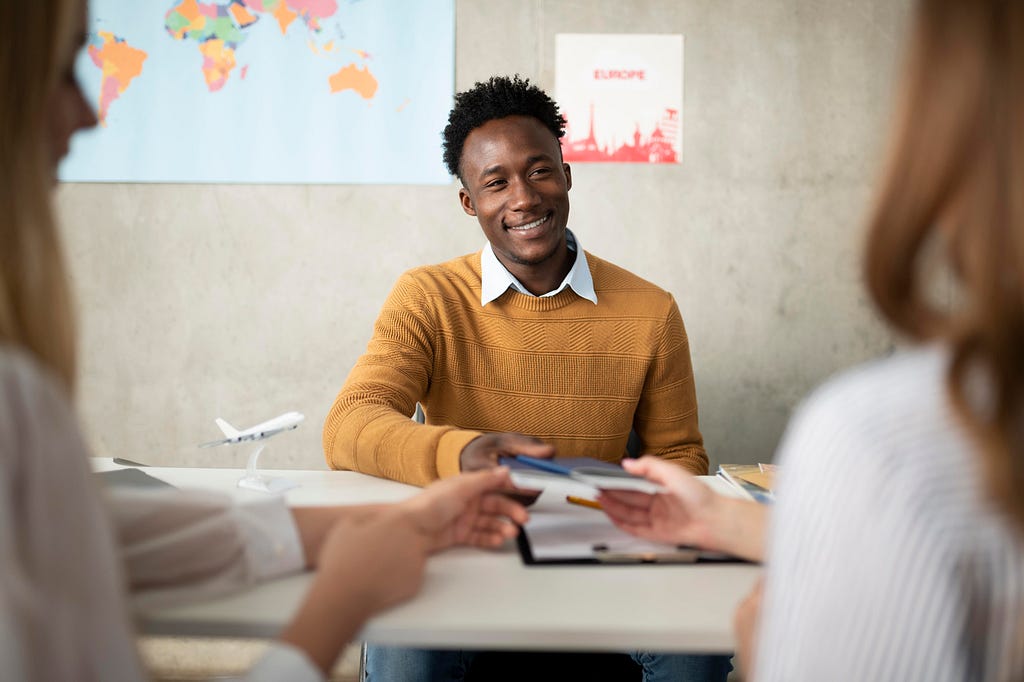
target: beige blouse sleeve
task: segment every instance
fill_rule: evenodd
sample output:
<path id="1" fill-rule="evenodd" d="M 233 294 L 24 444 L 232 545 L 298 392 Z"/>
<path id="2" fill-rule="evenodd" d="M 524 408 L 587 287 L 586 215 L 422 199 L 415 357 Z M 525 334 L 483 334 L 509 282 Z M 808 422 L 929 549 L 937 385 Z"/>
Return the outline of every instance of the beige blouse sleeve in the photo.
<path id="1" fill-rule="evenodd" d="M 108 504 L 114 521 L 135 608 L 145 609 L 207 598 L 249 586 L 264 580 L 302 570 L 304 563 L 302 548 L 291 514 L 280 497 L 260 497 L 238 502 L 229 496 L 205 491 L 159 490 L 116 487 L 107 492 Z"/>
<path id="2" fill-rule="evenodd" d="M 54 380 L 25 354 L 0 346 L 0 672 L 4 679 L 35 680 L 137 680 L 145 678 L 130 628 L 122 570 L 110 524 L 93 486 L 86 450 L 66 397 Z"/>
<path id="3" fill-rule="evenodd" d="M 109 490 L 105 509 L 88 465 L 88 452 L 67 399 L 54 380 L 24 353 L 0 346 L 0 678 L 44 682 L 55 680 L 104 681 L 141 680 L 147 677 L 136 650 L 125 592 L 126 583 L 136 590 L 138 604 L 148 605 L 202 598 L 246 586 L 262 579 L 301 569 L 303 563 L 300 543 L 289 511 L 278 497 L 237 503 L 231 497 L 201 492 Z M 277 643 L 246 679 L 320 680 L 320 674 L 298 649 Z"/>

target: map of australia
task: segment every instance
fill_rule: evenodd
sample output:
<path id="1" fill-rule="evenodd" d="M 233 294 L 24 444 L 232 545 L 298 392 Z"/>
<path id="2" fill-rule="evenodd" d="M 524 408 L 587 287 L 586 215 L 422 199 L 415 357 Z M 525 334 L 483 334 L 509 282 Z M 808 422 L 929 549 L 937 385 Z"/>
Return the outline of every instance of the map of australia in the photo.
<path id="1" fill-rule="evenodd" d="M 235 160 L 238 173 L 196 162 L 198 177 L 185 169 L 173 170 L 181 147 L 167 146 L 162 170 L 136 174 L 143 163 L 132 158 L 115 177 L 95 173 L 74 150 L 61 175 L 70 179 L 114 179 L 156 181 L 287 181 L 281 160 L 269 160 L 275 141 L 239 154 L 261 136 L 246 125 L 285 129 L 302 120 L 298 129 L 321 131 L 341 145 L 308 148 L 313 167 L 347 166 L 343 174 L 312 172 L 308 163 L 293 181 L 307 179 L 323 181 L 360 181 L 366 174 L 353 167 L 353 155 L 336 163 L 325 160 L 326 149 L 346 152 L 388 136 L 386 125 L 407 130 L 412 120 L 429 125 L 421 130 L 433 148 L 453 91 L 453 0 L 425 0 L 415 3 L 393 0 L 168 0 L 161 8 L 157 2 L 128 3 L 118 0 L 93 0 L 93 23 L 87 43 L 84 80 L 98 113 L 107 154 L 117 138 L 139 144 L 141 131 L 150 136 L 157 130 L 189 126 L 188 139 L 212 138 L 206 149 L 221 148 Z M 423 33 L 435 32 L 442 43 L 424 48 Z M 342 124 L 336 131 L 317 124 L 322 119 Z M 431 183 L 448 180 L 434 170 Z M 256 165 L 241 161 L 245 154 L 256 157 Z M 159 138 L 141 140 L 163 149 Z M 125 149 L 125 156 L 138 156 L 138 150 Z M 214 165 L 223 166 L 224 156 L 218 156 Z M 93 167 L 100 157 L 94 152 Z"/>

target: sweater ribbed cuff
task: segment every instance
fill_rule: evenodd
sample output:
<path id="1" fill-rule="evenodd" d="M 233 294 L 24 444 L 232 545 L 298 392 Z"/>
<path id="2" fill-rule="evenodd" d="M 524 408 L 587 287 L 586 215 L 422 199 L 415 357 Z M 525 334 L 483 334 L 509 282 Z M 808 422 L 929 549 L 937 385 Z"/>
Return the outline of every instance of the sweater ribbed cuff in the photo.
<path id="1" fill-rule="evenodd" d="M 446 478 L 460 474 L 460 456 L 463 449 L 469 442 L 484 434 L 480 432 L 459 430 L 454 430 L 446 433 L 442 436 L 438 444 L 436 454 L 436 466 L 439 478 Z"/>

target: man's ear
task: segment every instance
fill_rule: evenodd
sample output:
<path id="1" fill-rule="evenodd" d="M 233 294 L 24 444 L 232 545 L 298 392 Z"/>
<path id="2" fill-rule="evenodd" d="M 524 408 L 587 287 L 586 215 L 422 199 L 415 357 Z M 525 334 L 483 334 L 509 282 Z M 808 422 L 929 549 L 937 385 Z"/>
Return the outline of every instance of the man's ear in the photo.
<path id="1" fill-rule="evenodd" d="M 459 199 L 463 210 L 467 215 L 475 217 L 477 214 L 471 198 L 468 191 L 464 186 L 459 191 Z"/>
<path id="2" fill-rule="evenodd" d="M 571 169 L 568 163 L 562 163 L 564 172 L 566 178 L 567 185 L 566 189 L 569 190 L 572 186 Z"/>

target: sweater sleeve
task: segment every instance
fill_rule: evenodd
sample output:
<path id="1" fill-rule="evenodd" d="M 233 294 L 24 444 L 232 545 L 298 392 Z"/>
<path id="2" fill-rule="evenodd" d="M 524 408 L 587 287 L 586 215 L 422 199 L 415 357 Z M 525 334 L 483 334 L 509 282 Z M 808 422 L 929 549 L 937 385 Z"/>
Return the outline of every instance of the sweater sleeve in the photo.
<path id="1" fill-rule="evenodd" d="M 360 357 L 336 399 L 325 421 L 323 443 L 326 460 L 333 469 L 348 469 L 416 485 L 424 485 L 438 478 L 459 473 L 459 455 L 466 444 L 481 434 L 452 427 L 418 424 L 410 420 L 417 402 L 423 400 L 429 388 L 434 367 L 435 317 L 430 314 L 427 294 L 411 273 L 406 273 L 398 281 L 382 308 L 366 353 Z"/>
<path id="2" fill-rule="evenodd" d="M 688 342 L 682 318 L 674 298 L 670 297 L 669 306 L 634 419 L 634 428 L 641 441 L 643 454 L 652 454 L 681 465 L 693 474 L 704 475 L 708 473 L 708 460 L 698 426 L 698 413 L 693 374 Z"/>

